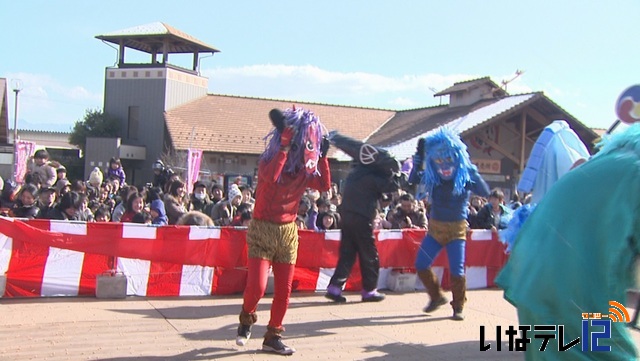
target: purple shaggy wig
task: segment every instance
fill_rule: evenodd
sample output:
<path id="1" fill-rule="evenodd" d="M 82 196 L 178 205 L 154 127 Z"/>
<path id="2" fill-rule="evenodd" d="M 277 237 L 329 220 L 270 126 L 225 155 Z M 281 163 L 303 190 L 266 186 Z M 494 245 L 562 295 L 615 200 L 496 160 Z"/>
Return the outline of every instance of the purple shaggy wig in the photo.
<path id="1" fill-rule="evenodd" d="M 324 127 L 317 116 L 311 111 L 294 107 L 286 109 L 283 113 L 285 120 L 285 125 L 293 127 L 295 132 L 283 171 L 292 174 L 305 168 L 304 157 L 305 143 L 311 130 L 310 125 L 315 124 L 316 138 L 319 142 L 315 145 L 314 152 L 318 158 L 320 154 L 320 143 L 322 140 Z M 280 149 L 280 133 L 274 128 L 265 136 L 266 148 L 262 154 L 260 160 L 268 162 L 275 156 Z M 317 169 L 315 175 L 320 175 Z"/>

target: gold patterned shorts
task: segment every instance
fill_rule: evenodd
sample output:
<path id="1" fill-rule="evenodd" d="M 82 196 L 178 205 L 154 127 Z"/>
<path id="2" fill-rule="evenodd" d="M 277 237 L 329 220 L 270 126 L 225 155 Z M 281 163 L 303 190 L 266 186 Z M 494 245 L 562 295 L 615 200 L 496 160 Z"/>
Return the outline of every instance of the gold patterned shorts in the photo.
<path id="1" fill-rule="evenodd" d="M 283 224 L 278 224 L 257 219 L 252 219 L 247 232 L 247 236 L 248 254 L 249 258 L 260 258 L 268 260 L 275 263 L 282 263 L 295 264 L 297 259 L 298 241 L 298 228 L 294 222 Z"/>
<path id="2" fill-rule="evenodd" d="M 465 220 L 458 221 L 452 222 L 446 222 L 434 220 L 430 220 L 429 225 L 428 234 L 432 236 L 440 245 L 444 246 L 450 242 L 459 239 L 466 240 L 467 228 L 467 221 Z"/>

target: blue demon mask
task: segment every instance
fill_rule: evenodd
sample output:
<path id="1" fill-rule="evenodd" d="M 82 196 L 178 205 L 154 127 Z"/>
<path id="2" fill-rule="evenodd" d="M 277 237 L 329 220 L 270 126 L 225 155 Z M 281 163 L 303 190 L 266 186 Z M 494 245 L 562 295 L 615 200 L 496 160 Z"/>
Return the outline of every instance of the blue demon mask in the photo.
<path id="1" fill-rule="evenodd" d="M 459 165 L 458 155 L 450 148 L 442 147 L 437 148 L 439 149 L 434 150 L 433 155 L 429 159 L 437 173 L 443 180 L 448 181 L 454 178 Z"/>
<path id="2" fill-rule="evenodd" d="M 426 162 L 426 166 L 422 176 L 421 183 L 424 187 L 426 192 L 430 194 L 434 186 L 441 184 L 446 181 L 452 181 L 454 184 L 454 194 L 462 194 L 465 190 L 466 185 L 470 180 L 470 172 L 477 172 L 476 168 L 470 161 L 466 146 L 462 141 L 458 133 L 446 126 L 442 126 L 431 132 L 425 138 L 425 151 L 424 155 Z"/>

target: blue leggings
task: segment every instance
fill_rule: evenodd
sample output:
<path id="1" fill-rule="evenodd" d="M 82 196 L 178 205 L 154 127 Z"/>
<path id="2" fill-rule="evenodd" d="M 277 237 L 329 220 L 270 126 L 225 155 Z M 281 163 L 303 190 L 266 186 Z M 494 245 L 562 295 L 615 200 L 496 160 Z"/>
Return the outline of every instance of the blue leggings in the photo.
<path id="1" fill-rule="evenodd" d="M 450 241 L 446 246 L 445 245 L 447 253 L 451 275 L 460 276 L 464 276 L 465 272 L 465 240 L 459 239 Z M 418 251 L 415 263 L 415 266 L 418 271 L 424 270 L 431 267 L 432 263 L 443 247 L 431 236 L 427 234 L 423 240 Z"/>

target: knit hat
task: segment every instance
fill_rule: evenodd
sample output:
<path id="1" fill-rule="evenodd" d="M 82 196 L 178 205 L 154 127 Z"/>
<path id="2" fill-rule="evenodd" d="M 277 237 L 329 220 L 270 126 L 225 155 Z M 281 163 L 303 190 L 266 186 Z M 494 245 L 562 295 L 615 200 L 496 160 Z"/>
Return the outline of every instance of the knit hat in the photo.
<path id="1" fill-rule="evenodd" d="M 237 184 L 232 184 L 229 190 L 227 199 L 230 201 L 234 199 L 239 196 L 242 197 L 242 194 Z"/>
<path id="2" fill-rule="evenodd" d="M 100 169 L 101 168 L 95 167 L 90 174 L 89 178 L 89 182 L 92 186 L 96 188 L 100 186 L 103 180 L 103 175 Z"/>

